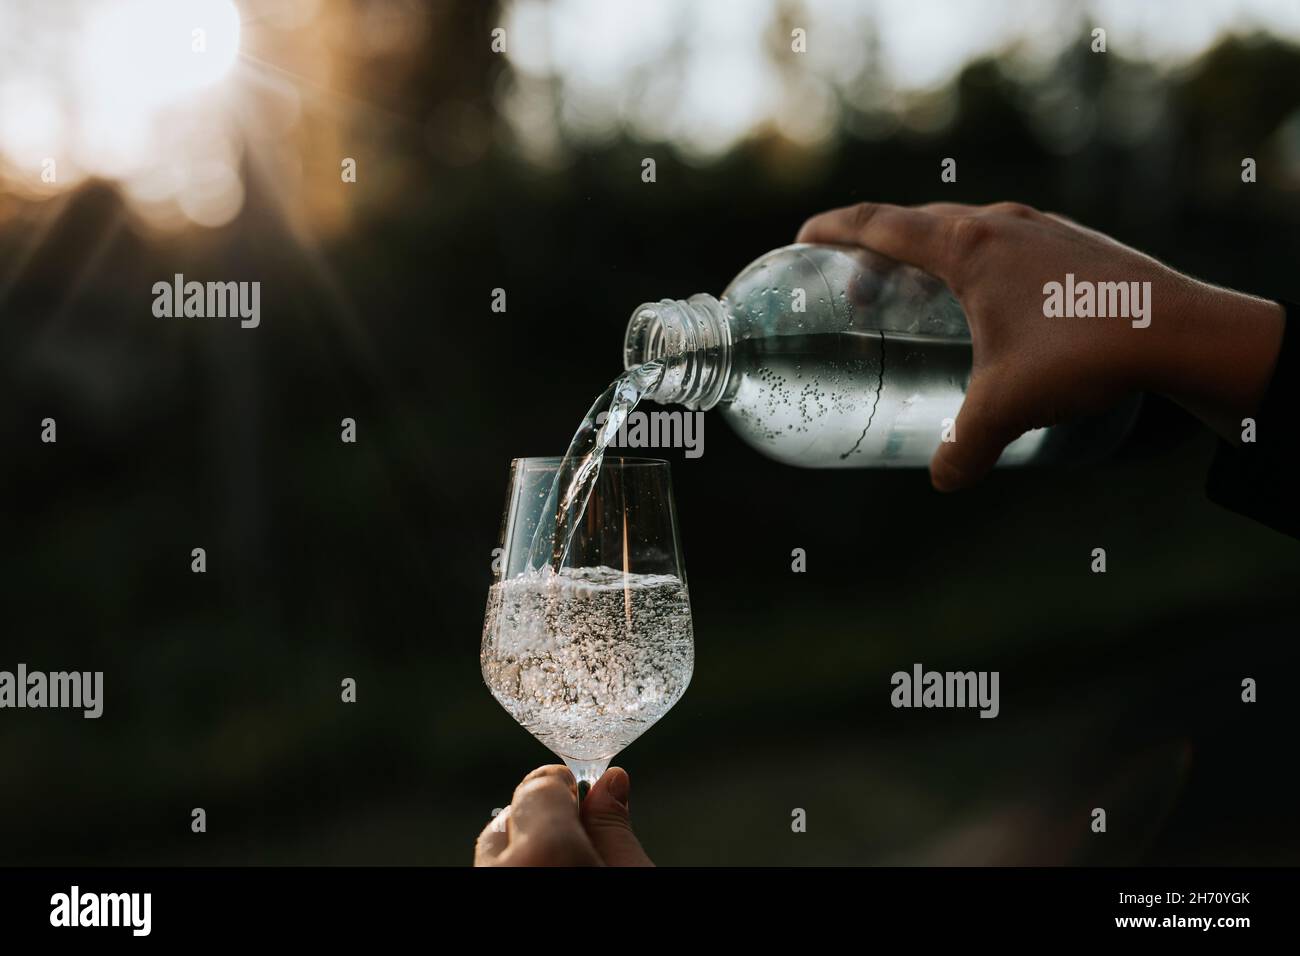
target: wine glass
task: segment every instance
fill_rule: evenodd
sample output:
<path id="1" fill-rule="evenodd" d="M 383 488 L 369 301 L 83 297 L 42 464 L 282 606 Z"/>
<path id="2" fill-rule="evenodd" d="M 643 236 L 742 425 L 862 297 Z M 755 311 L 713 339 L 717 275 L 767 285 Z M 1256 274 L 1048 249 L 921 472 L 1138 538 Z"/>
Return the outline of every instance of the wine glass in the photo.
<path id="1" fill-rule="evenodd" d="M 512 461 L 509 492 L 502 526 L 497 576 L 489 591 L 480 656 L 482 673 L 491 692 L 514 719 L 563 760 L 578 781 L 581 794 L 603 774 L 611 759 L 665 714 L 683 694 L 692 676 L 694 655 L 691 615 L 667 460 L 605 457 L 563 558 L 536 566 L 533 543 L 555 533 L 558 478 L 569 476 L 560 458 L 523 458 Z"/>

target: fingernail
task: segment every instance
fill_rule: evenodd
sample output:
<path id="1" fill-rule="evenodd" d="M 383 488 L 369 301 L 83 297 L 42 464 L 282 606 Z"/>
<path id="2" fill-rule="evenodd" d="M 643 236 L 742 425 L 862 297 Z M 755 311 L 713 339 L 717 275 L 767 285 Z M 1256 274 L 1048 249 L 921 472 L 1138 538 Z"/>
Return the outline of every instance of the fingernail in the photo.
<path id="1" fill-rule="evenodd" d="M 627 773 L 620 768 L 610 768 L 615 772 L 611 778 L 609 789 L 610 795 L 625 808 L 628 808 L 630 792 L 630 779 Z"/>

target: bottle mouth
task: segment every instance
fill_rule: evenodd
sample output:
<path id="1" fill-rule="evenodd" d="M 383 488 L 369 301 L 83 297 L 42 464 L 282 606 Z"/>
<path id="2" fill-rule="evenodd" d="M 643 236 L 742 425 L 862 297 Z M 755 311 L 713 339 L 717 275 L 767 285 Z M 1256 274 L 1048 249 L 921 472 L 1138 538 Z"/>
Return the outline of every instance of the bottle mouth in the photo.
<path id="1" fill-rule="evenodd" d="M 659 318 L 658 310 L 649 306 L 642 306 L 634 313 L 627 326 L 624 342 L 624 370 L 631 370 L 647 362 L 660 361 L 667 357 L 666 336 L 663 322 Z"/>
<path id="2" fill-rule="evenodd" d="M 662 300 L 656 303 L 645 303 L 634 312 L 624 334 L 624 369 L 631 370 L 650 362 L 662 362 L 664 370 L 659 385 L 645 397 L 663 404 L 680 404 L 697 410 L 708 410 L 720 400 L 730 369 L 731 330 L 720 303 L 713 296 L 698 294 L 687 300 Z"/>

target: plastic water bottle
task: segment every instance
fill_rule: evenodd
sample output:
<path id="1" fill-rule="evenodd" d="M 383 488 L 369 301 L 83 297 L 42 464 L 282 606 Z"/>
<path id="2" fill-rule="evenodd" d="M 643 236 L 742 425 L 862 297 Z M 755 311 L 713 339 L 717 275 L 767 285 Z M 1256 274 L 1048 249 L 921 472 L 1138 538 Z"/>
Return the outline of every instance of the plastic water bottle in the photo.
<path id="1" fill-rule="evenodd" d="M 649 400 L 701 410 L 716 409 L 749 444 L 777 461 L 804 467 L 925 467 L 942 440 L 953 440 L 955 420 L 969 383 L 972 360 L 970 330 L 958 301 L 941 281 L 918 269 L 862 248 L 801 244 L 776 249 L 751 263 L 731 282 L 720 299 L 707 294 L 643 304 L 633 313 L 624 338 L 624 366 L 630 370 L 655 360 L 666 368 Z M 1026 433 L 1006 447 L 998 465 L 1074 462 L 1102 457 L 1120 443 L 1137 413 L 1137 399 L 1106 415 Z"/>

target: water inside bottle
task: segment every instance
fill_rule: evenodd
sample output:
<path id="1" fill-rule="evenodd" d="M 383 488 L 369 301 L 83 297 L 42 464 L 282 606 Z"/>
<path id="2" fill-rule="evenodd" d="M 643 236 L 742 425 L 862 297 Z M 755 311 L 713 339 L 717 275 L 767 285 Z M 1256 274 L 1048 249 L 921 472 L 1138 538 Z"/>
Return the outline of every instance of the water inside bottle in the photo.
<path id="1" fill-rule="evenodd" d="M 777 460 L 804 467 L 917 466 L 926 463 L 944 436 L 955 437 L 955 420 L 968 386 L 973 353 L 968 340 L 868 329 L 796 335 L 764 336 L 743 339 L 734 343 L 730 385 L 719 406 L 748 439 Z M 1003 464 L 1018 464 L 1032 459 L 1044 441 L 1045 431 L 1036 429 L 1013 442 L 1003 456 Z"/>

